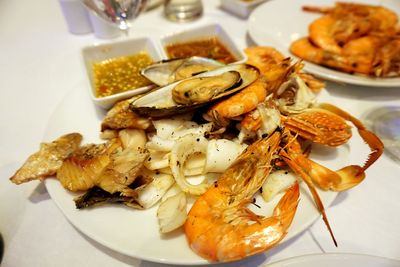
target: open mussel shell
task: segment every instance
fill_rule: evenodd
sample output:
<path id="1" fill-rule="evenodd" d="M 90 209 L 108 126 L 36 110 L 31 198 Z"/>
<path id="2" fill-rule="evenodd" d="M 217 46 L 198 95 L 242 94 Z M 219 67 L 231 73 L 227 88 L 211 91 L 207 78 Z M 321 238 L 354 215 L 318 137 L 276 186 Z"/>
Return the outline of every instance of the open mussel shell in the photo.
<path id="1" fill-rule="evenodd" d="M 249 85 L 257 79 L 259 75 L 259 71 L 257 68 L 247 64 L 235 64 L 223 66 L 217 69 L 199 74 L 193 77 L 178 81 L 160 88 L 156 89 L 133 101 L 130 106 L 133 111 L 142 115 L 153 117 L 160 117 L 169 116 L 186 112 L 197 108 L 221 98 L 237 92 Z"/>
<path id="2" fill-rule="evenodd" d="M 208 58 L 194 56 L 194 57 L 179 59 L 164 60 L 151 65 L 141 70 L 141 74 L 148 79 L 154 83 L 159 86 L 164 86 L 173 82 L 187 78 L 191 77 L 202 72 L 208 71 L 224 66 L 224 64 L 215 60 Z"/>

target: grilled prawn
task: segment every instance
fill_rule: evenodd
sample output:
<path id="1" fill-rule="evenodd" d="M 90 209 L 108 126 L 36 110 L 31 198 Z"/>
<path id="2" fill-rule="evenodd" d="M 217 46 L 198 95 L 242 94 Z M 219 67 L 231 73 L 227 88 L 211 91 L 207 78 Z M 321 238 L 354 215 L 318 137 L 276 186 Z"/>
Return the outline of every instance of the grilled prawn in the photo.
<path id="1" fill-rule="evenodd" d="M 211 261 L 233 261 L 262 252 L 272 247 L 284 238 L 296 212 L 299 196 L 299 187 L 297 183 L 287 191 L 275 208 L 271 217 L 264 217 L 255 214 L 246 207 L 252 200 L 253 195 L 257 192 L 266 179 L 272 168 L 271 162 L 277 153 L 282 136 L 281 132 L 275 132 L 271 137 L 259 140 L 251 145 L 219 179 L 214 185 L 195 202 L 188 215 L 184 228 L 190 247 L 201 256 Z"/>

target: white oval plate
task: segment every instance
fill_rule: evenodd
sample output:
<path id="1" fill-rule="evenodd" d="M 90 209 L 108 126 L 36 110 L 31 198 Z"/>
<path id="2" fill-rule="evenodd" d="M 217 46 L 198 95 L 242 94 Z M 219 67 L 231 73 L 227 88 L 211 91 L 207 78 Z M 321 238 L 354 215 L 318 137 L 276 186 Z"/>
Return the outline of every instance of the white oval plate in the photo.
<path id="1" fill-rule="evenodd" d="M 353 267 L 357 266 L 368 267 L 400 267 L 400 261 L 379 257 L 367 255 L 357 254 L 353 254 L 339 253 L 337 254 L 317 254 L 295 257 L 270 264 L 268 267 L 334 267 Z"/>
<path id="2" fill-rule="evenodd" d="M 308 27 L 310 23 L 321 15 L 319 14 L 302 11 L 302 6 L 306 5 L 325 6 L 334 6 L 335 0 L 278 0 L 267 2 L 261 5 L 254 10 L 250 16 L 248 22 L 248 33 L 257 45 L 273 46 L 284 54 L 296 58 L 289 50 L 291 43 L 301 37 L 308 36 Z M 374 78 L 358 75 L 353 75 L 337 71 L 305 61 L 305 70 L 315 75 L 325 79 L 338 82 L 364 86 L 379 87 L 391 87 L 400 86 L 400 78 Z M 400 6 L 397 0 L 353 0 L 350 2 L 360 2 L 370 4 L 383 5 L 391 9 L 400 14 Z"/>
<path id="3" fill-rule="evenodd" d="M 111 249 L 133 257 L 155 262 L 174 264 L 208 264 L 208 262 L 198 256 L 188 247 L 183 231 L 177 231 L 169 235 L 163 236 L 159 234 L 156 216 L 157 207 L 146 210 L 136 210 L 120 205 L 104 205 L 89 209 L 79 210 L 75 208 L 73 199 L 76 195 L 65 190 L 57 180 L 52 178 L 44 180 L 46 187 L 51 197 L 67 218 L 77 229 L 94 240 Z M 46 142 L 54 139 L 63 134 L 71 132 L 80 132 L 84 137 L 83 143 L 95 142 L 100 143 L 99 134 L 101 120 L 104 116 L 104 111 L 90 102 L 90 97 L 87 91 L 79 87 L 70 92 L 58 106 L 48 124 L 45 137 Z M 309 227 L 320 216 L 307 190 L 302 186 L 302 195 L 296 215 L 285 240 L 289 240 Z M 346 145 L 336 149 L 317 147 L 313 150 L 313 158 L 324 165 L 336 169 L 345 165 L 349 160 L 349 149 Z M 333 192 L 319 192 L 322 200 L 327 208 L 338 194 Z M 262 200 L 258 199 L 257 203 L 261 205 L 261 209 L 255 211 L 260 214 L 270 214 L 272 210 L 272 204 L 264 205 Z M 328 98 L 327 93 L 324 94 Z"/>

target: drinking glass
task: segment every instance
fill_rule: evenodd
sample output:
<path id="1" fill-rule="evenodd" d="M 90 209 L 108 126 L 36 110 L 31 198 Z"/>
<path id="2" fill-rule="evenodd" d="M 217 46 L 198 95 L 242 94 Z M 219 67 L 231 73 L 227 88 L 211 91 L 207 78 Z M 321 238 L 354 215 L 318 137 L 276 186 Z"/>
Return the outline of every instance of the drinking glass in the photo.
<path id="1" fill-rule="evenodd" d="M 116 26 L 127 34 L 131 25 L 130 24 L 141 12 L 144 8 L 147 0 L 82 0 L 85 6 L 100 17 L 104 19 L 110 23 Z"/>
<path id="2" fill-rule="evenodd" d="M 164 13 L 167 19 L 178 22 L 185 22 L 194 20 L 198 18 L 202 15 L 203 11 L 203 6 L 201 0 L 166 0 L 164 4 Z"/>

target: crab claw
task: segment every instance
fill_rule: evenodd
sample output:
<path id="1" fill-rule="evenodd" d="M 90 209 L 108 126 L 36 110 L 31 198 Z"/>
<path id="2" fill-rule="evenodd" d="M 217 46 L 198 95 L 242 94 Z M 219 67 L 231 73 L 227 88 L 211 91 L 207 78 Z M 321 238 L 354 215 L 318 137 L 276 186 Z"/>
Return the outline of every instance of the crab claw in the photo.
<path id="1" fill-rule="evenodd" d="M 349 165 L 335 172 L 340 176 L 341 180 L 340 183 L 336 184 L 330 188 L 331 190 L 336 191 L 344 191 L 349 189 L 357 185 L 363 181 L 365 177 L 365 173 L 363 170 L 363 168 L 357 165 Z"/>
<path id="2" fill-rule="evenodd" d="M 357 185 L 363 181 L 365 177 L 365 173 L 361 167 L 357 165 L 351 165 L 344 167 L 339 170 L 335 171 L 329 169 L 307 158 L 303 160 L 304 162 L 303 166 L 308 166 L 308 173 L 312 179 L 313 183 L 323 190 L 344 191 L 349 189 Z"/>
<path id="3" fill-rule="evenodd" d="M 339 116 L 355 125 L 360 135 L 364 141 L 369 147 L 371 151 L 366 161 L 357 175 L 361 175 L 361 171 L 363 172 L 375 162 L 382 154 L 384 150 L 384 146 L 381 140 L 373 133 L 366 129 L 364 125 L 357 119 L 348 113 L 333 105 L 326 103 L 319 103 L 318 107 L 329 111 Z"/>
<path id="4" fill-rule="evenodd" d="M 363 172 L 364 171 L 374 163 L 382 154 L 384 150 L 384 146 L 382 142 L 376 135 L 369 131 L 365 129 L 360 129 L 359 132 L 360 135 L 366 143 L 367 143 L 371 150 L 371 152 L 368 157 L 362 168 Z"/>

